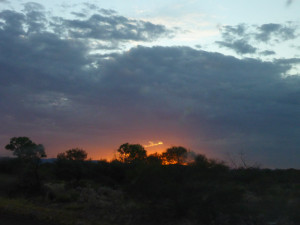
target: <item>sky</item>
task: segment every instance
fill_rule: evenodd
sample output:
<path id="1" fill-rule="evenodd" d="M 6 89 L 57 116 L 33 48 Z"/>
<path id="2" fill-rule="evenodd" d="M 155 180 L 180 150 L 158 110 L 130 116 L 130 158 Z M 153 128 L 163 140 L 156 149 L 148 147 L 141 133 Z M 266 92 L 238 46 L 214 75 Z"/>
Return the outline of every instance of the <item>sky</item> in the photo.
<path id="1" fill-rule="evenodd" d="M 171 146 L 182 146 L 197 153 L 227 161 L 238 161 L 241 155 L 251 164 L 258 164 L 263 167 L 278 168 L 300 168 L 300 0 L 213 0 L 209 1 L 191 0 L 172 0 L 157 1 L 134 0 L 86 1 L 78 0 L 60 1 L 56 0 L 46 1 L 0 0 L 0 157 L 12 154 L 4 148 L 11 137 L 26 136 L 38 144 L 43 144 L 49 158 L 74 147 L 82 148 L 94 159 L 113 158 L 116 149 L 125 142 L 143 144 L 149 153 L 160 152 Z"/>

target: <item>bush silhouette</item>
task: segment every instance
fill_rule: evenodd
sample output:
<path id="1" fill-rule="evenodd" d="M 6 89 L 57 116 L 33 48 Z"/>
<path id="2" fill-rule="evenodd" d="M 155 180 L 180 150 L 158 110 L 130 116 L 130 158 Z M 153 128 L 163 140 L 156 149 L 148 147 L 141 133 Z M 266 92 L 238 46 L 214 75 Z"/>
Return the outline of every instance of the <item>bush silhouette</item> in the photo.
<path id="1" fill-rule="evenodd" d="M 86 160 L 87 156 L 87 154 L 85 150 L 78 148 L 74 148 L 72 149 L 65 151 L 67 152 L 60 153 L 57 155 L 57 159 L 60 160 L 69 160 L 82 161 Z"/>
<path id="2" fill-rule="evenodd" d="M 185 163 L 187 158 L 187 154 L 188 152 L 186 148 L 179 146 L 173 146 L 175 147 L 168 148 L 162 155 L 163 160 L 168 164 L 183 164 Z"/>
<path id="3" fill-rule="evenodd" d="M 143 146 L 139 144 L 133 144 L 125 143 L 120 146 L 117 151 L 118 155 L 118 160 L 120 160 L 122 162 L 129 163 L 135 161 L 141 161 L 146 159 L 147 155 L 147 153 Z"/>

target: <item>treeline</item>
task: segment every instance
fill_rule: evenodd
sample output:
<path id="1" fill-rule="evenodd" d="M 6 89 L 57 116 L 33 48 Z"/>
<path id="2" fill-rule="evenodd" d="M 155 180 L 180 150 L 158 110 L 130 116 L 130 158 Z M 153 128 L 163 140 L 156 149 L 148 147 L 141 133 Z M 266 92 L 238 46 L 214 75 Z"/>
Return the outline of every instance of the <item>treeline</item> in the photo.
<path id="1" fill-rule="evenodd" d="M 215 160 L 208 160 L 204 155 L 200 154 L 196 154 L 192 152 L 181 146 L 176 146 L 169 148 L 163 153 L 156 153 L 148 155 L 147 152 L 143 146 L 139 144 L 133 144 L 125 143 L 118 148 L 115 160 L 125 163 L 143 162 L 150 163 L 156 163 L 165 165 L 174 164 L 186 165 L 194 162 L 201 163 L 206 166 L 217 163 Z M 44 146 L 41 144 L 37 144 L 32 141 L 27 137 L 15 137 L 10 139 L 10 143 L 5 146 L 6 149 L 12 151 L 15 156 L 20 159 L 24 161 L 35 161 L 39 162 L 41 158 L 47 157 Z M 65 160 L 82 161 L 87 159 L 87 153 L 84 149 L 74 148 L 66 151 L 57 155 L 57 160 Z M 220 164 L 225 164 L 222 162 L 217 162 Z"/>
<path id="2" fill-rule="evenodd" d="M 111 161 L 101 160 L 96 162 L 87 159 L 88 155 L 84 150 L 76 148 L 58 154 L 56 162 L 40 164 L 40 159 L 46 155 L 43 147 L 32 142 L 29 138 L 13 138 L 5 148 L 12 151 L 17 157 L 13 159 L 0 159 L 0 174 L 6 174 L 16 179 L 0 184 L 0 195 L 12 198 L 24 198 L 32 199 L 39 204 L 44 204 L 48 207 L 55 205 L 72 212 L 76 220 L 83 220 L 85 224 L 156 224 L 245 225 L 259 225 L 280 224 L 287 225 L 300 224 L 300 170 L 276 170 L 253 168 L 243 168 L 233 169 L 218 161 L 209 159 L 202 155 L 196 155 L 181 147 L 173 147 L 160 154 L 148 154 L 140 144 L 122 144 L 117 151 L 117 158 Z"/>

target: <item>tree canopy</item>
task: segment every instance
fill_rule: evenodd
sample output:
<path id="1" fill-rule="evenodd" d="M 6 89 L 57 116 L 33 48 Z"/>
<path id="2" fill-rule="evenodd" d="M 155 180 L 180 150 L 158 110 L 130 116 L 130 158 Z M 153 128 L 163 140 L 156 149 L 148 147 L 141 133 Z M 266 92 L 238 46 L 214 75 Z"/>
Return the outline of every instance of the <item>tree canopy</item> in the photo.
<path id="1" fill-rule="evenodd" d="M 46 157 L 45 149 L 43 145 L 34 143 L 34 142 L 27 137 L 14 137 L 10 139 L 10 143 L 5 146 L 5 149 L 12 151 L 14 155 L 21 159 L 26 160 L 35 159 L 39 159 L 45 157 Z"/>
<path id="2" fill-rule="evenodd" d="M 123 162 L 131 162 L 137 160 L 142 160 L 146 159 L 147 155 L 147 153 L 143 146 L 139 144 L 134 144 L 124 143 L 126 144 L 122 144 L 117 151 L 118 153 L 118 159 Z"/>
<path id="3" fill-rule="evenodd" d="M 60 153 L 57 155 L 57 159 L 66 160 L 82 161 L 86 160 L 87 156 L 87 154 L 85 150 L 78 148 L 74 148 L 66 151 L 67 152 Z"/>
<path id="4" fill-rule="evenodd" d="M 163 161 L 167 163 L 168 164 L 184 164 L 187 158 L 187 154 L 188 152 L 186 148 L 179 146 L 174 146 L 172 147 L 167 149 L 162 155 Z"/>

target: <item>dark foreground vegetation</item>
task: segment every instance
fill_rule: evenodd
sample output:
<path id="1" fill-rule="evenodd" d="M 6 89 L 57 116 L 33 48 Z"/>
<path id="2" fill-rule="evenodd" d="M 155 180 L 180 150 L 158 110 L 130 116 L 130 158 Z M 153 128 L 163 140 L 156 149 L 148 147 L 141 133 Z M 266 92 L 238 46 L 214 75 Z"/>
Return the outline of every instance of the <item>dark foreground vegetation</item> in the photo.
<path id="1" fill-rule="evenodd" d="M 6 149 L 11 150 L 18 157 L 14 158 L 1 158 L 0 163 L 0 216 L 25 218 L 49 223 L 66 225 L 70 224 L 79 225 L 145 224 L 222 225 L 295 225 L 300 224 L 300 171 L 295 169 L 283 170 L 275 170 L 254 168 L 250 167 L 230 168 L 221 162 L 208 159 L 203 155 L 193 155 L 193 159 L 188 158 L 189 153 L 184 147 L 174 147 L 161 154 L 148 155 L 141 145 L 135 145 L 125 144 L 120 146 L 116 160 L 110 161 L 96 161 L 86 160 L 87 154 L 83 149 L 72 149 L 58 155 L 57 159 L 51 163 L 41 163 L 41 159 L 46 155 L 42 145 L 38 145 L 26 139 L 12 139 Z"/>

